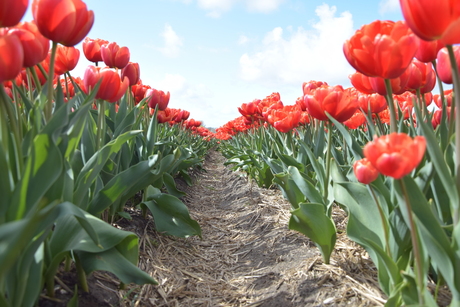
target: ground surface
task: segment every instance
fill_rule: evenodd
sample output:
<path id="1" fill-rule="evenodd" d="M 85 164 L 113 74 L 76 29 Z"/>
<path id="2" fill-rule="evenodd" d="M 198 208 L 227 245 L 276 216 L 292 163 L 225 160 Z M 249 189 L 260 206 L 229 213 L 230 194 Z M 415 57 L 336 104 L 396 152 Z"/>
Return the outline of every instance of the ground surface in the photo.
<path id="1" fill-rule="evenodd" d="M 144 219 L 132 211 L 134 219 L 129 222 L 121 221 L 118 226 L 137 233 L 140 237 L 141 258 L 139 266 L 154 277 L 160 284 L 142 286 L 128 285 L 127 289 L 119 291 L 117 279 L 102 272 L 96 272 L 89 281 L 91 293 L 80 295 L 80 306 L 302 306 L 382 306 L 386 299 L 378 287 L 375 269 L 363 250 L 348 240 L 344 233 L 346 218 L 341 209 L 334 210 L 334 217 L 339 233 L 336 249 L 329 265 L 324 264 L 318 250 L 312 242 L 301 234 L 287 229 L 290 206 L 277 189 L 260 189 L 237 172 L 233 172 L 223 165 L 225 158 L 218 152 L 211 150 L 203 165 L 204 170 L 195 174 L 195 184 L 190 187 L 179 181 L 178 188 L 188 194 L 182 200 L 186 203 L 193 218 L 198 221 L 202 229 L 202 239 L 196 237 L 185 239 L 164 236 L 155 232 L 153 219 Z M 58 300 L 65 301 L 73 287 L 71 273 L 57 275 L 69 287 L 57 286 Z M 44 298 L 40 302 L 40 306 L 66 306 Z"/>

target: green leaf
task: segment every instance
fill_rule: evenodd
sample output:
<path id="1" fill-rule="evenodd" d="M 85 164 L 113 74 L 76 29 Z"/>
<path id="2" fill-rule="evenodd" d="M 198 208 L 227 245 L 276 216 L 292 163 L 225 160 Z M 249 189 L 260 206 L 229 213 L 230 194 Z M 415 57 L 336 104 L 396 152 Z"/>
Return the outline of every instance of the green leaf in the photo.
<path id="1" fill-rule="evenodd" d="M 11 201 L 15 206 L 9 206 L 9 211 L 7 215 L 7 220 L 14 220 L 19 219 L 33 211 L 40 203 L 44 194 L 52 186 L 54 182 L 60 175 L 63 166 L 61 154 L 49 135 L 44 134 L 40 134 L 35 137 L 30 154 L 26 161 L 22 178 L 16 186 Z M 42 200 L 46 204 L 48 200 Z"/>
<path id="2" fill-rule="evenodd" d="M 299 208 L 299 204 L 306 201 L 306 198 L 296 183 L 291 177 L 289 173 L 281 173 L 275 175 L 273 181 L 275 183 L 280 187 L 284 195 L 288 200 L 291 204 L 292 208 L 296 209 Z"/>
<path id="3" fill-rule="evenodd" d="M 327 265 L 329 263 L 331 254 L 334 248 L 336 240 L 336 227 L 332 220 L 326 215 L 326 211 L 323 204 L 313 203 L 300 203 L 298 208 L 291 211 L 292 215 L 289 222 L 289 228 L 300 232 L 310 238 L 317 246 L 320 250 L 324 261 Z"/>
<path id="4" fill-rule="evenodd" d="M 92 214 L 96 215 L 115 203 L 119 201 L 128 199 L 139 191 L 144 189 L 158 178 L 159 176 L 152 173 L 151 171 L 158 163 L 158 155 L 150 156 L 148 160 L 140 162 L 137 164 L 117 174 L 101 189 L 95 194 L 88 207 L 87 211 Z"/>
<path id="5" fill-rule="evenodd" d="M 86 273 L 89 274 L 94 271 L 99 271 L 101 270 L 110 272 L 114 274 L 125 284 L 134 283 L 139 285 L 148 284 L 158 284 L 158 282 L 148 274 L 140 269 L 134 264 L 121 254 L 119 249 L 115 248 L 112 248 L 106 251 L 98 253 L 92 253 L 80 251 L 75 251 L 79 258 Z"/>
<path id="6" fill-rule="evenodd" d="M 78 176 L 76 180 L 76 186 L 74 194 L 74 202 L 77 206 L 86 208 L 88 206 L 83 203 L 84 199 L 90 189 L 91 186 L 99 175 L 101 171 L 112 154 L 118 152 L 123 144 L 133 138 L 143 131 L 137 130 L 139 131 L 130 131 L 123 134 L 108 143 L 91 157 L 84 166 Z"/>
<path id="7" fill-rule="evenodd" d="M 195 235 L 201 236 L 201 229 L 198 223 L 190 217 L 189 212 L 185 204 L 175 197 L 174 196 L 162 193 L 158 193 L 149 196 L 147 201 L 143 202 L 142 205 L 145 205 L 151 212 L 153 216 L 157 230 L 168 235 L 186 238 Z"/>
<path id="8" fill-rule="evenodd" d="M 299 189 L 303 194 L 309 202 L 318 203 L 323 203 L 323 198 L 321 194 L 319 193 L 317 188 L 305 178 L 303 174 L 295 167 L 290 166 L 288 169 L 288 172 L 295 183 Z"/>
<path id="9" fill-rule="evenodd" d="M 170 194 L 178 198 L 184 197 L 187 194 L 177 189 L 175 181 L 173 177 L 168 173 L 164 173 L 163 176 L 163 181 L 168 192 Z"/>

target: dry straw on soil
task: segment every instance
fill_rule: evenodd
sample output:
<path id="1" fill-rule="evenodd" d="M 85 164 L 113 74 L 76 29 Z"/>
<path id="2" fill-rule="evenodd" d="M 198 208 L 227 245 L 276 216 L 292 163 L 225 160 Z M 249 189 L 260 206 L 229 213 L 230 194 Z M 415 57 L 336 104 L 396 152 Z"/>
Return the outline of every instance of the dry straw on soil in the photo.
<path id="1" fill-rule="evenodd" d="M 191 187 L 179 185 L 188 194 L 184 199 L 194 219 L 198 221 L 203 231 L 202 240 L 196 237 L 183 239 L 164 236 L 155 232 L 151 221 L 133 230 L 140 235 L 141 258 L 140 267 L 158 280 L 159 286 L 146 285 L 130 292 L 127 299 L 123 300 L 122 306 L 321 306 L 325 305 L 378 306 L 383 305 L 385 299 L 379 288 L 374 267 L 368 256 L 359 246 L 348 240 L 343 232 L 345 225 L 345 214 L 339 209 L 333 210 L 339 233 L 338 241 L 330 265 L 324 264 L 318 250 L 310 240 L 297 232 L 288 230 L 290 204 L 284 199 L 278 190 L 261 189 L 253 185 L 245 178 L 223 166 L 224 159 L 218 152 L 211 152 L 204 164 L 205 171 L 197 175 L 195 184 Z"/>

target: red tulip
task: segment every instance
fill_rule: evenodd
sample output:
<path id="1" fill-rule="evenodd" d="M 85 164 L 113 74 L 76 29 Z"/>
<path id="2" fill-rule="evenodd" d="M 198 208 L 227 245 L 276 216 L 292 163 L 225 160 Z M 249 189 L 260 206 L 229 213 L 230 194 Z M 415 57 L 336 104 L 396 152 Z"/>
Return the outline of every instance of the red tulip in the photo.
<path id="1" fill-rule="evenodd" d="M 24 53 L 22 45 L 20 40 L 17 36 L 13 34 L 5 33 L 5 31 L 0 31 L 0 82 L 13 79 L 20 73 L 23 67 L 23 63 Z"/>
<path id="2" fill-rule="evenodd" d="M 356 129 L 366 123 L 366 119 L 363 113 L 359 110 L 357 110 L 349 119 L 342 123 L 350 129 Z"/>
<path id="3" fill-rule="evenodd" d="M 378 178 L 379 173 L 375 167 L 370 163 L 368 159 L 364 158 L 363 159 L 355 161 L 353 165 L 353 167 L 354 173 L 359 183 L 369 184 Z"/>
<path id="4" fill-rule="evenodd" d="M 32 4 L 32 12 L 39 31 L 48 39 L 66 46 L 74 46 L 83 40 L 90 30 L 94 22 L 94 14 L 92 10 L 88 11 L 85 3 L 80 0 L 34 0 Z"/>
<path id="5" fill-rule="evenodd" d="M 444 44 L 439 40 L 430 41 L 426 41 L 417 37 L 416 36 L 417 45 L 418 47 L 414 57 L 420 61 L 426 63 L 436 60 L 437 54 L 440 49 L 444 47 Z"/>
<path id="6" fill-rule="evenodd" d="M 384 175 L 399 179 L 408 174 L 419 165 L 424 156 L 426 148 L 426 139 L 422 136 L 417 136 L 413 139 L 405 133 L 390 133 L 392 134 L 382 136 L 365 145 L 364 150 L 363 148 L 364 155 L 377 170 Z"/>
<path id="7" fill-rule="evenodd" d="M 125 76 L 129 79 L 130 83 L 130 86 L 132 86 L 138 83 L 140 79 L 140 68 L 138 63 L 134 63 L 130 62 L 122 69 L 121 74 L 122 78 L 126 77 Z"/>
<path id="8" fill-rule="evenodd" d="M 313 81 L 305 82 L 304 82 L 302 86 L 303 94 L 306 95 L 310 93 L 313 90 L 323 85 L 329 85 L 325 82 L 321 81 L 317 81 L 311 80 Z"/>
<path id="9" fill-rule="evenodd" d="M 17 35 L 21 42 L 23 48 L 24 54 L 24 61 L 23 65 L 25 68 L 34 66 L 39 63 L 45 59 L 48 53 L 50 46 L 49 40 L 42 36 L 34 22 L 23 22 L 25 23 L 20 23 L 15 27 L 9 29 L 9 33 Z"/>
<path id="10" fill-rule="evenodd" d="M 28 6 L 28 0 L 0 0 L 0 27 L 10 27 L 14 26 L 19 23 L 25 13 Z"/>
<path id="11" fill-rule="evenodd" d="M 274 109 L 270 110 L 266 117 L 268 122 L 276 129 L 281 132 L 286 133 L 297 127 L 301 118 L 301 110 L 295 105 L 291 106 L 285 106 L 281 109 Z"/>
<path id="12" fill-rule="evenodd" d="M 452 105 L 453 95 L 453 90 L 451 89 L 447 90 L 446 90 L 443 92 L 445 100 L 446 100 L 446 106 L 450 107 Z M 442 100 L 440 95 L 439 94 L 435 94 L 433 97 L 433 99 L 435 103 L 438 108 L 442 108 Z"/>
<path id="13" fill-rule="evenodd" d="M 147 102 L 149 107 L 153 109 L 158 105 L 158 109 L 160 110 L 164 110 L 167 108 L 169 101 L 170 97 L 170 93 L 168 92 L 165 94 L 163 91 L 154 89 L 148 89 L 145 93 L 145 97 L 148 97 Z"/>
<path id="14" fill-rule="evenodd" d="M 135 99 L 135 103 L 138 104 L 145 96 L 145 92 L 152 87 L 142 84 L 142 81 L 140 80 L 139 79 L 138 83 L 132 86 L 131 85 L 131 89 Z"/>
<path id="15" fill-rule="evenodd" d="M 412 32 L 403 21 L 394 22 L 377 20 L 367 25 L 362 26 L 351 38 L 344 43 L 343 48 L 345 56 L 350 64 L 358 71 L 370 77 L 379 77 L 388 79 L 392 79 L 401 75 L 409 65 L 416 51 L 417 46 L 415 42 L 415 38 Z"/>
<path id="16" fill-rule="evenodd" d="M 369 77 L 357 71 L 353 74 L 349 75 L 349 80 L 350 78 L 351 83 L 356 89 L 362 93 L 368 94 L 372 94 L 375 93 L 370 83 Z"/>
<path id="17" fill-rule="evenodd" d="M 86 37 L 83 42 L 82 47 L 83 48 L 83 52 L 88 61 L 95 63 L 102 61 L 101 48 L 101 46 L 108 44 L 109 42 L 105 40 L 99 39 L 92 39 L 88 37 Z"/>
<path id="18" fill-rule="evenodd" d="M 362 112 L 368 113 L 369 111 L 373 114 L 382 112 L 384 110 L 388 107 L 385 97 L 379 94 L 376 93 L 368 95 L 369 94 L 358 94 L 358 101 L 359 107 L 364 111 Z"/>
<path id="19" fill-rule="evenodd" d="M 408 25 L 416 35 L 425 40 L 428 41 L 439 39 L 446 45 L 450 45 L 460 43 L 460 2 L 456 0 L 400 0 L 400 3 L 403 15 Z"/>
<path id="20" fill-rule="evenodd" d="M 439 77 L 441 81 L 447 84 L 453 84 L 452 71 L 449 55 L 447 49 L 448 48 L 443 48 L 438 52 L 437 59 L 437 70 Z M 458 67 L 460 67 L 460 46 L 453 46 L 454 53 L 456 61 Z"/>
<path id="21" fill-rule="evenodd" d="M 129 85 L 129 80 L 125 78 L 121 80 L 119 75 L 113 70 L 107 67 L 102 68 L 93 66 L 88 66 L 85 71 L 84 78 L 84 84 L 86 92 L 87 93 L 93 89 L 100 80 L 102 80 L 98 91 L 95 98 L 105 100 L 112 103 L 118 101 L 123 95 L 126 91 Z"/>
<path id="22" fill-rule="evenodd" d="M 340 122 L 344 122 L 354 114 L 358 107 L 357 93 L 352 91 L 350 88 L 344 90 L 342 86 L 326 86 L 324 85 L 317 88 L 310 93 L 312 94 L 305 95 L 304 98 L 308 111 L 312 117 L 323 121 L 328 119 L 325 112 L 327 112 L 335 119 Z"/>
<path id="23" fill-rule="evenodd" d="M 128 47 L 121 47 L 114 42 L 112 42 L 101 46 L 101 51 L 102 59 L 106 65 L 113 68 L 117 68 L 121 69 L 125 67 L 128 63 L 130 59 L 130 53 Z"/>
<path id="24" fill-rule="evenodd" d="M 390 79 L 391 86 L 392 90 L 392 93 L 397 95 L 403 93 L 407 90 L 406 85 L 408 81 L 409 77 L 409 72 L 407 69 L 403 74 L 396 78 Z M 386 87 L 385 85 L 385 81 L 383 78 L 375 77 L 370 77 L 369 80 L 372 87 L 375 92 L 381 95 L 386 95 L 387 93 Z"/>
<path id="25" fill-rule="evenodd" d="M 78 63 L 80 54 L 80 51 L 74 47 L 70 47 L 62 46 L 58 45 L 56 50 L 55 67 L 55 75 L 62 75 L 69 71 L 74 69 Z"/>
<path id="26" fill-rule="evenodd" d="M 432 63 L 424 63 L 416 59 L 415 58 L 408 68 L 408 72 L 409 76 L 408 80 L 406 84 L 406 89 L 410 90 L 415 92 L 415 90 L 419 89 L 421 93 L 426 93 L 432 91 L 436 84 L 436 74 L 433 68 Z"/>

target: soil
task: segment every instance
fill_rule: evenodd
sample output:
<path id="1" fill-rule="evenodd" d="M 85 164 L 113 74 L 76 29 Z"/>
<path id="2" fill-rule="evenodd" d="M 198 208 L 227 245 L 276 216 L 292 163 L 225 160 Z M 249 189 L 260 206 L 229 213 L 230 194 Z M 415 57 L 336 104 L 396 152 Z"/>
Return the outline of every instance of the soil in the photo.
<path id="1" fill-rule="evenodd" d="M 137 233 L 140 238 L 140 255 L 139 267 L 150 274 L 158 281 L 160 285 L 128 285 L 126 289 L 120 291 L 118 279 L 107 272 L 94 272 L 89 280 L 90 293 L 79 293 L 79 306 L 265 306 L 382 306 L 386 299 L 378 286 L 376 271 L 366 252 L 345 236 L 346 214 L 337 207 L 333 212 L 338 232 L 336 247 L 329 264 L 324 264 L 317 248 L 308 238 L 299 233 L 289 230 L 287 225 L 290 217 L 290 205 L 278 189 L 261 189 L 241 173 L 232 171 L 223 165 L 225 159 L 218 151 L 210 151 L 203 164 L 203 170 L 194 174 L 194 183 L 191 187 L 178 179 L 178 188 L 187 194 L 182 200 L 188 207 L 191 215 L 202 227 L 202 237 L 178 238 L 163 235 L 155 231 L 153 218 L 144 219 L 135 208 L 128 209 L 133 217 L 132 221 L 120 220 L 116 226 Z M 56 300 L 51 300 L 43 295 L 38 306 L 65 306 L 75 285 L 76 275 L 72 272 L 59 272 L 57 277 L 62 284 L 56 283 Z"/>

